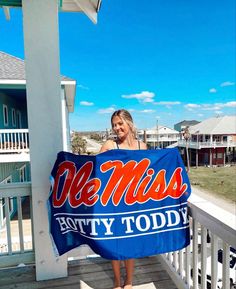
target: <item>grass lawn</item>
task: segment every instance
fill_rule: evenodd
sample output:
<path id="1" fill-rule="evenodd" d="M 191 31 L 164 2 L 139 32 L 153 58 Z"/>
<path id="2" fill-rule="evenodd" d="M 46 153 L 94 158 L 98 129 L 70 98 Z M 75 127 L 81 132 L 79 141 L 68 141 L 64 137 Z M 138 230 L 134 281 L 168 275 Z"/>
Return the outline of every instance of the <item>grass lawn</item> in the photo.
<path id="1" fill-rule="evenodd" d="M 189 177 L 192 185 L 196 186 L 198 188 L 216 195 L 220 197 L 225 198 L 232 201 L 236 201 L 236 166 L 229 167 L 221 167 L 211 168 L 205 167 L 191 168 L 190 170 Z"/>

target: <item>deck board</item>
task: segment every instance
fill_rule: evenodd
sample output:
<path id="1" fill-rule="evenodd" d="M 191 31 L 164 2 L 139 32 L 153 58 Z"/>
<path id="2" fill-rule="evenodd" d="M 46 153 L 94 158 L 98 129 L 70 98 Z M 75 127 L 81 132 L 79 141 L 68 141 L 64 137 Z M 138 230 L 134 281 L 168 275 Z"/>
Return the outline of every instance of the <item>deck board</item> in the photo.
<path id="1" fill-rule="evenodd" d="M 0 288 L 3 289 L 109 289 L 113 288 L 113 275 L 110 261 L 100 258 L 88 258 L 90 259 L 71 261 L 69 264 L 68 273 L 68 277 L 58 279 L 43 281 L 35 281 L 35 266 L 27 266 L 19 268 L 11 268 L 0 270 Z M 170 277 L 159 261 L 157 256 L 150 257 L 141 259 L 137 259 L 135 263 L 134 284 L 133 289 L 177 289 Z"/>

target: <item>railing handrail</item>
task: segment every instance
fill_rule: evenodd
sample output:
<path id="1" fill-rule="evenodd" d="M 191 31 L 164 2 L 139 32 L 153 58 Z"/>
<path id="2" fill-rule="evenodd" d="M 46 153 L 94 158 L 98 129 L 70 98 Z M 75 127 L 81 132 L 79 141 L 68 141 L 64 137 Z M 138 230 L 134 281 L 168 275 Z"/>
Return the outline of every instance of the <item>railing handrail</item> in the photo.
<path id="1" fill-rule="evenodd" d="M 3 133 L 17 133 L 15 132 L 25 133 L 29 132 L 29 129 L 0 129 L 0 134 Z"/>
<path id="2" fill-rule="evenodd" d="M 236 144 L 236 142 L 232 140 L 226 141 L 195 141 L 191 140 L 187 142 L 190 144 L 199 144 L 204 145 L 204 144 L 208 145 L 211 144 L 215 145 L 220 144 Z M 177 141 L 180 143 L 184 143 L 185 145 L 186 141 L 187 140 L 180 139 Z"/>
<path id="3" fill-rule="evenodd" d="M 21 182 L 19 183 L 14 183 L 0 184 L 0 223 L 1 235 L 0 239 L 1 243 L 0 252 L 0 268 L 15 266 L 22 263 L 31 263 L 35 261 L 34 247 L 32 209 L 32 203 L 31 182 Z M 27 217 L 25 220 L 23 213 L 23 203 L 26 201 L 29 205 L 27 213 Z"/>
<path id="4" fill-rule="evenodd" d="M 190 209 L 190 215 L 197 221 L 202 224 L 213 233 L 230 245 L 236 248 L 236 227 L 235 216 L 229 212 L 203 199 L 195 195 L 195 200 L 189 200 L 188 204 Z M 216 217 L 220 215 L 220 219 Z"/>
<path id="5" fill-rule="evenodd" d="M 1 129 L 0 132 L 0 152 L 1 154 L 8 153 L 10 153 L 29 152 L 29 130 L 27 129 Z"/>
<path id="6" fill-rule="evenodd" d="M 180 145 L 186 147 L 188 145 L 189 148 L 193 148 L 197 149 L 206 148 L 225 147 L 236 147 L 236 142 L 232 141 L 219 141 L 221 142 L 214 141 L 210 142 L 212 141 L 203 142 L 197 141 L 190 141 L 186 142 L 185 140 L 178 140 L 178 145 Z"/>
<path id="7" fill-rule="evenodd" d="M 30 196 L 32 195 L 31 188 L 31 182 L 18 182 L 14 183 L 0 184 L 0 198 L 7 197 L 11 197 L 9 198 L 16 197 L 21 197 Z"/>
<path id="8" fill-rule="evenodd" d="M 163 264 L 178 288 L 181 289 L 187 289 L 191 288 L 195 289 L 200 288 L 220 288 L 227 289 L 232 288 L 232 285 L 236 283 L 235 277 L 230 266 L 231 251 L 230 247 L 236 248 L 236 229 L 235 216 L 231 213 L 196 195 L 197 194 L 192 194 L 188 202 L 189 206 L 190 224 L 191 238 L 189 246 L 182 250 L 160 255 L 160 260 Z M 223 252 L 223 257 L 221 261 L 219 259 L 219 252 Z"/>

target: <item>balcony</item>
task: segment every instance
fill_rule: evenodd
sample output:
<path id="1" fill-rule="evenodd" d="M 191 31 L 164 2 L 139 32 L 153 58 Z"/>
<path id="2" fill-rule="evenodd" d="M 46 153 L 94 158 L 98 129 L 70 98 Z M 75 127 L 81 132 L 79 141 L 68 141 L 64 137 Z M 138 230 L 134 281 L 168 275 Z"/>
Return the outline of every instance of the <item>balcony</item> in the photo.
<path id="1" fill-rule="evenodd" d="M 231 141 L 229 142 L 220 141 L 222 142 L 212 141 L 211 143 L 210 141 L 204 142 L 198 142 L 188 141 L 188 143 L 184 140 L 179 140 L 178 142 L 178 146 L 181 147 L 186 147 L 186 144 L 191 149 L 195 149 L 199 150 L 203 148 L 217 148 L 222 147 L 226 148 L 231 147 L 236 147 L 236 142 Z"/>
<path id="2" fill-rule="evenodd" d="M 0 129 L 0 162 L 10 162 L 25 161 L 29 161 L 29 130 L 27 129 Z"/>
<path id="3" fill-rule="evenodd" d="M 136 261 L 134 284 L 146 289 L 164 288 L 181 289 L 193 288 L 232 289 L 235 276 L 235 270 L 233 278 L 230 266 L 235 264 L 236 259 L 231 254 L 231 248 L 236 248 L 236 231 L 235 216 L 195 195 L 193 188 L 193 193 L 190 198 L 189 203 L 189 210 L 191 230 L 191 245 L 182 250 L 161 255 L 140 259 Z M 68 255 L 68 277 L 44 281 L 35 281 L 34 254 L 34 250 L 31 226 L 33 226 L 32 212 L 28 209 L 28 216 L 27 221 L 24 217 L 24 204 L 23 199 L 28 198 L 28 208 L 31 207 L 31 183 L 20 183 L 18 184 L 12 184 L 0 185 L 0 201 L 5 204 L 5 229 L 0 230 L 0 268 L 9 267 L 0 270 L 0 286 L 2 289 L 13 288 L 53 288 L 55 287 L 63 289 L 70 288 L 78 288 L 83 289 L 87 288 L 102 289 L 107 289 L 112 287 L 112 274 L 110 262 L 94 255 L 86 246 L 82 246 L 77 249 L 71 251 Z M 17 209 L 17 218 L 12 220 L 10 216 L 10 200 L 16 199 Z M 13 227 L 14 220 L 18 228 L 14 231 Z M 221 264 L 219 261 L 219 252 L 221 252 Z M 31 266 L 22 266 L 22 263 L 27 264 L 31 264 Z M 12 267 L 21 264 L 20 268 Z M 90 258 L 85 257 L 90 254 Z"/>

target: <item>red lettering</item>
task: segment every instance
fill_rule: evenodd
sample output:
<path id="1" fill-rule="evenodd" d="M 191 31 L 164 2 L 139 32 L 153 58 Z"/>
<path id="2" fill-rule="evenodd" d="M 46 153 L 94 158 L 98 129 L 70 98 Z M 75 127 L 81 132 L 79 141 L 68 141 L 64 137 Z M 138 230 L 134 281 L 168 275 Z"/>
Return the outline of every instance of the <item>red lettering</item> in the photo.
<path id="1" fill-rule="evenodd" d="M 182 168 L 178 167 L 173 173 L 166 190 L 166 196 L 170 196 L 173 198 L 179 198 L 187 189 L 187 184 L 183 184 L 182 175 Z"/>
<path id="2" fill-rule="evenodd" d="M 97 178 L 90 179 L 93 169 L 93 161 L 86 162 L 76 173 L 76 167 L 74 163 L 69 161 L 66 161 L 59 164 L 52 193 L 52 201 L 54 207 L 60 207 L 66 202 L 67 198 L 71 207 L 75 208 L 83 204 L 87 206 L 92 206 L 100 199 L 101 204 L 104 206 L 111 200 L 115 206 L 119 205 L 122 199 L 122 197 L 127 205 L 131 205 L 137 202 L 141 204 L 150 200 L 159 201 L 167 197 L 178 198 L 186 192 L 187 188 L 187 184 L 183 183 L 182 172 L 182 168 L 179 167 L 175 169 L 167 185 L 166 182 L 166 171 L 163 169 L 159 171 L 156 175 L 153 169 L 149 167 L 150 163 L 150 159 L 144 159 L 139 162 L 132 160 L 128 161 L 125 165 L 122 161 L 117 160 L 104 162 L 100 167 L 101 172 L 104 173 L 113 170 L 104 189 L 99 195 L 98 193 L 101 187 L 101 180 Z"/>
<path id="3" fill-rule="evenodd" d="M 101 171 L 106 172 L 109 170 L 113 169 L 113 171 L 104 190 L 101 195 L 101 203 L 105 206 L 108 202 L 111 197 L 114 205 L 118 205 L 126 191 L 125 201 L 126 200 L 134 196 L 134 191 L 141 179 L 144 174 L 150 163 L 150 160 L 144 159 L 138 163 L 132 160 L 128 162 L 124 165 L 123 162 L 117 160 L 115 161 L 110 161 L 106 162 L 101 165 Z"/>
<path id="4" fill-rule="evenodd" d="M 100 197 L 96 195 L 101 185 L 101 181 L 96 178 L 89 180 L 93 169 L 93 163 L 89 162 L 85 163 L 76 173 L 76 168 L 74 162 L 65 161 L 59 165 L 54 184 L 53 191 L 53 206 L 58 207 L 62 206 L 65 202 L 68 197 L 70 206 L 74 208 L 79 206 L 83 204 L 90 206 L 95 204 Z M 59 183 L 61 178 L 67 172 L 65 178 L 60 196 L 58 196 Z"/>
<path id="5" fill-rule="evenodd" d="M 101 165 L 101 171 L 104 173 L 113 168 L 113 171 L 103 192 L 101 193 L 100 200 L 103 206 L 106 206 L 110 199 L 112 199 L 113 204 L 117 206 L 121 202 L 122 196 L 127 205 L 131 205 L 137 202 L 141 204 L 146 202 L 149 200 L 160 201 L 167 197 L 178 198 L 187 190 L 187 184 L 183 184 L 182 175 L 182 168 L 178 167 L 173 173 L 167 186 L 166 183 L 166 171 L 163 169 L 158 172 L 152 181 L 154 173 L 154 169 L 148 169 L 150 162 L 147 158 L 138 163 L 135 161 L 130 161 L 125 164 L 120 161 L 110 161 L 106 162 Z M 147 175 L 142 179 L 142 178 L 146 171 Z M 149 189 L 147 188 L 150 183 Z"/>
<path id="6" fill-rule="evenodd" d="M 60 163 L 58 169 L 55 179 L 55 184 L 54 182 L 53 190 L 52 195 L 53 193 L 52 199 L 53 205 L 54 207 L 58 207 L 62 206 L 65 202 L 75 174 L 76 170 L 75 164 L 74 163 L 69 161 L 65 161 L 65 162 Z M 59 180 L 60 182 L 61 178 L 64 174 L 66 174 L 64 182 L 60 195 L 58 197 Z"/>
<path id="7" fill-rule="evenodd" d="M 93 168 L 93 162 L 86 162 L 80 169 L 76 175 L 72 184 L 70 192 L 69 200 L 72 207 L 77 207 L 83 204 L 90 206 L 94 204 L 97 200 L 99 196 L 93 196 L 96 194 L 100 187 L 100 180 L 96 179 L 91 179 L 93 180 L 88 181 L 91 175 Z"/>

